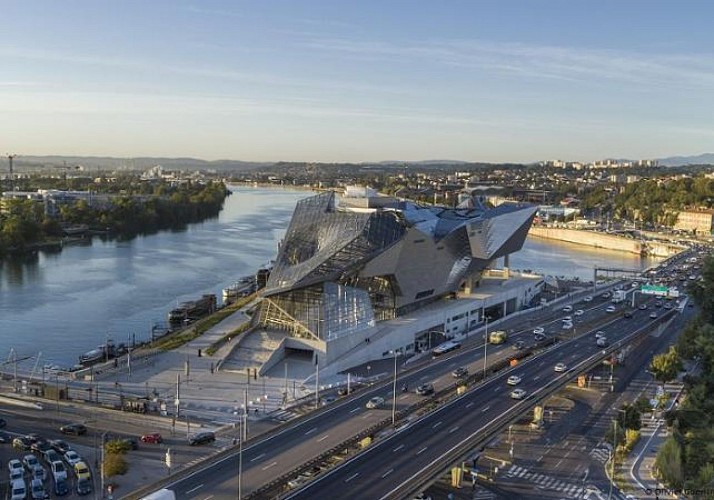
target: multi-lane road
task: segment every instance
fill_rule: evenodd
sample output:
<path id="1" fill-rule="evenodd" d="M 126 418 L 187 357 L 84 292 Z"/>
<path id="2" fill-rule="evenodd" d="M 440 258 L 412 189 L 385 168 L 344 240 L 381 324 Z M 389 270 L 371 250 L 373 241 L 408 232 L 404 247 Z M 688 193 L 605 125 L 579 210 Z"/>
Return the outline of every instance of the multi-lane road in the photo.
<path id="1" fill-rule="evenodd" d="M 388 417 L 391 411 L 392 384 L 388 382 L 335 403 L 312 415 L 288 425 L 281 430 L 246 446 L 242 453 L 241 486 L 243 494 L 253 491 L 283 474 Z M 466 398 L 442 408 L 427 419 L 400 432 L 405 439 L 412 435 L 418 443 L 434 438 L 433 450 L 425 442 L 414 454 L 427 447 L 413 463 L 428 463 L 447 442 L 463 440 L 468 434 L 480 430 L 472 424 L 475 420 L 487 421 L 507 410 L 527 405 L 530 401 L 518 402 L 508 397 L 508 388 L 500 376 L 467 394 Z M 235 498 L 238 488 L 238 455 L 234 454 L 193 472 L 168 486 L 181 498 L 204 498 L 209 494 L 216 498 Z M 515 369 L 524 376 L 522 386 L 532 394 L 548 380 L 573 376 L 572 370 L 560 375 L 553 371 L 553 366 L 558 360 L 573 365 L 596 348 L 594 339 L 589 336 L 558 345 L 535 360 L 528 361 Z M 456 366 L 468 366 L 472 373 L 483 367 L 483 343 L 471 346 L 466 346 L 452 355 L 400 375 L 400 385 L 405 382 L 412 388 L 427 381 L 432 382 L 438 390 L 454 383 L 450 373 Z M 399 449 L 382 465 L 371 464 L 375 471 L 369 474 L 357 471 L 351 473 L 349 491 L 357 491 L 363 481 L 375 488 L 377 483 L 394 484 L 397 478 L 386 472 L 398 469 L 390 463 L 407 455 L 408 443 L 399 443 L 393 447 Z M 550 334 L 561 329 L 560 319 L 565 312 L 543 310 L 521 321 L 523 326 L 535 324 L 544 325 Z M 615 321 L 622 313 L 606 315 L 603 311 L 608 303 L 595 301 L 581 306 L 586 310 L 578 320 L 593 327 L 598 320 Z M 613 341 L 647 320 L 647 314 L 638 313 L 639 321 L 626 320 L 609 335 Z M 510 345 L 497 347 L 489 346 L 489 361 L 506 358 L 511 354 Z M 411 392 L 397 395 L 398 408 L 407 408 L 420 397 Z M 370 410 L 365 408 L 366 401 L 377 394 L 388 402 L 382 408 Z M 512 335 L 532 342 L 531 328 Z M 321 488 L 330 483 L 333 472 L 310 488 Z M 339 483 L 344 491 L 347 476 Z M 413 428 L 421 428 L 421 434 L 414 434 Z M 370 478 L 380 471 L 374 484 Z M 581 333 L 586 328 L 576 326 Z M 433 426 L 422 430 L 422 425 Z M 473 419 L 474 413 L 482 418 Z"/>

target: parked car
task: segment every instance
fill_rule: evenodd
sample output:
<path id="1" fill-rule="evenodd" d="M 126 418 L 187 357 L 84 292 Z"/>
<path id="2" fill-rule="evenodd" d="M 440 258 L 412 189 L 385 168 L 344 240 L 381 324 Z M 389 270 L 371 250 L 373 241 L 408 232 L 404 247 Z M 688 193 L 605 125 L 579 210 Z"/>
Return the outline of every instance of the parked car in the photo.
<path id="1" fill-rule="evenodd" d="M 419 395 L 426 396 L 434 393 L 434 388 L 432 384 L 428 383 L 421 385 L 417 387 L 416 392 Z"/>
<path id="2" fill-rule="evenodd" d="M 65 481 L 67 478 L 67 469 L 62 461 L 54 461 L 50 464 L 50 468 L 55 481 L 64 479 Z"/>
<path id="3" fill-rule="evenodd" d="M 205 444 L 209 443 L 214 442 L 216 438 L 214 433 L 210 431 L 206 431 L 204 432 L 200 432 L 194 435 L 189 438 L 189 445 L 193 446 L 196 445 Z"/>
<path id="4" fill-rule="evenodd" d="M 18 479 L 10 480 L 10 489 L 8 498 L 11 500 L 26 500 L 27 493 L 26 489 L 26 485 L 24 479 L 20 478 Z"/>
<path id="5" fill-rule="evenodd" d="M 469 372 L 467 368 L 465 367 L 459 367 L 452 372 L 452 376 L 455 378 L 463 378 L 468 376 Z"/>
<path id="6" fill-rule="evenodd" d="M 47 464 L 51 464 L 53 462 L 60 461 L 61 463 L 62 457 L 62 456 L 53 449 L 49 449 L 44 452 L 42 456 L 44 460 Z"/>
<path id="7" fill-rule="evenodd" d="M 59 430 L 64 434 L 70 435 L 74 435 L 78 436 L 86 434 L 87 430 L 86 426 L 80 423 L 72 423 L 61 426 Z"/>
<path id="8" fill-rule="evenodd" d="M 28 454 L 23 457 L 22 462 L 27 470 L 28 472 L 32 472 L 36 468 L 41 466 L 36 456 L 32 454 Z"/>
<path id="9" fill-rule="evenodd" d="M 366 408 L 370 409 L 374 409 L 379 407 L 383 405 L 384 403 L 384 398 L 377 396 L 376 396 L 372 398 L 366 403 Z"/>
<path id="10" fill-rule="evenodd" d="M 40 464 L 38 464 L 38 468 L 37 466 L 31 473 L 31 478 L 34 479 L 38 479 L 44 482 L 47 478 L 47 476 L 45 468 Z"/>
<path id="11" fill-rule="evenodd" d="M 511 399 L 522 399 L 526 396 L 527 392 L 523 389 L 517 388 L 518 389 L 514 389 L 510 394 Z"/>
<path id="12" fill-rule="evenodd" d="M 71 467 L 72 467 L 77 463 L 81 461 L 82 461 L 82 459 L 77 452 L 73 450 L 68 450 L 64 455 L 64 459 L 67 464 Z"/>
<path id="13" fill-rule="evenodd" d="M 43 440 L 39 440 L 32 443 L 30 447 L 31 451 L 36 452 L 40 454 L 45 453 L 43 452 L 47 450 L 52 448 L 48 441 Z"/>
<path id="14" fill-rule="evenodd" d="M 142 435 L 140 439 L 141 439 L 142 442 L 147 443 L 160 444 L 163 440 L 161 434 L 157 432 L 153 433 L 151 433 Z"/>
<path id="15" fill-rule="evenodd" d="M 42 480 L 38 479 L 32 479 L 30 488 L 32 500 L 42 500 L 49 499 L 50 497 L 45 488 Z"/>
<path id="16" fill-rule="evenodd" d="M 75 475 L 76 475 L 77 479 L 87 479 L 87 480 L 91 479 L 91 474 L 88 466 L 84 461 L 80 461 L 75 463 L 73 467 Z"/>
<path id="17" fill-rule="evenodd" d="M 24 474 L 24 468 L 21 461 L 17 459 L 12 459 L 8 461 L 7 466 L 9 473 L 10 481 L 23 478 Z"/>
<path id="18" fill-rule="evenodd" d="M 82 496 L 90 494 L 92 491 L 92 484 L 90 479 L 83 478 L 77 480 L 76 489 L 77 493 Z"/>
<path id="19" fill-rule="evenodd" d="M 69 490 L 66 479 L 61 479 L 55 478 L 54 483 L 54 489 L 55 495 L 59 496 L 63 496 L 69 493 Z"/>
<path id="20" fill-rule="evenodd" d="M 59 453 L 63 454 L 67 452 L 67 451 L 71 449 L 71 447 L 67 442 L 63 440 L 57 439 L 58 440 L 53 440 L 49 441 L 50 446 L 56 451 Z"/>

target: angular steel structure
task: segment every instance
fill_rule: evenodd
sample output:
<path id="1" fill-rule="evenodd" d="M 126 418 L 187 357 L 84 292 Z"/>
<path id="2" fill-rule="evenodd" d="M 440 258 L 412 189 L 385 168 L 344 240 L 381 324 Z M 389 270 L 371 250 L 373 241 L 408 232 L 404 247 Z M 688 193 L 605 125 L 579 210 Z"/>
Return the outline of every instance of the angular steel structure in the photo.
<path id="1" fill-rule="evenodd" d="M 252 321 L 261 327 L 286 330 L 291 336 L 324 342 L 326 347 L 330 342 L 375 326 L 380 321 L 396 318 L 447 296 L 471 287 L 493 260 L 521 249 L 537 209 L 530 205 L 502 205 L 496 208 L 448 208 L 419 205 L 376 194 L 367 189 L 360 191 L 353 188 L 349 195 L 340 198 L 333 192 L 325 192 L 298 202 L 266 287 L 262 293 L 263 299 Z"/>

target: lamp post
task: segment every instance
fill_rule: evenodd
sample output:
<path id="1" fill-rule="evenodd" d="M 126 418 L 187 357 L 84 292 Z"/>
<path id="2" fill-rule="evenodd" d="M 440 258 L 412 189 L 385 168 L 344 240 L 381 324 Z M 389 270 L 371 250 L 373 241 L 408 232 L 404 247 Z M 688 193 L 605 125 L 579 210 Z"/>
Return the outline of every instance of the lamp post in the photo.
<path id="1" fill-rule="evenodd" d="M 394 427 L 396 420 L 396 394 L 397 380 L 397 362 L 398 350 L 394 348 L 393 352 L 394 356 L 394 365 L 393 388 L 393 394 L 392 417 L 392 424 Z"/>
<path id="2" fill-rule="evenodd" d="M 613 448 L 611 460 L 611 472 L 610 483 L 609 487 L 608 500 L 612 499 L 613 486 L 614 484 L 615 468 L 617 449 L 617 416 L 613 421 L 614 426 L 613 443 Z M 617 409 L 618 413 L 626 414 L 624 409 Z M 623 420 L 624 423 L 624 417 Z"/>
<path id="3" fill-rule="evenodd" d="M 100 489 L 102 497 L 104 496 L 105 486 L 105 441 L 108 431 L 102 432 L 101 441 L 101 452 L 100 475 Z"/>
<path id="4" fill-rule="evenodd" d="M 486 379 L 487 365 L 487 356 L 488 334 L 488 324 L 490 317 L 484 314 L 484 318 L 486 323 L 485 327 L 484 350 L 484 358 L 483 373 L 483 377 L 484 381 Z"/>

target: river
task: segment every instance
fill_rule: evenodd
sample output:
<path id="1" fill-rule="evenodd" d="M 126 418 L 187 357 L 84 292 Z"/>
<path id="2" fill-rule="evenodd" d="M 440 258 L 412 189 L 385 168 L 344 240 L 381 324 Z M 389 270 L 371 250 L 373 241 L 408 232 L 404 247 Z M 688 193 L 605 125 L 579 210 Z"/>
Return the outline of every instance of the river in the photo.
<path id="1" fill-rule="evenodd" d="M 196 298 L 205 293 L 215 293 L 220 303 L 221 290 L 242 276 L 251 274 L 275 256 L 278 242 L 284 234 L 297 200 L 309 196 L 311 192 L 262 188 L 234 187 L 218 217 L 189 227 L 182 231 L 167 231 L 136 238 L 130 241 L 105 241 L 95 238 L 89 245 L 67 246 L 59 253 L 40 252 L 33 258 L 0 262 L 0 363 L 11 358 L 11 348 L 18 359 L 41 353 L 40 366 L 47 363 L 68 366 L 76 363 L 78 355 L 103 343 L 110 337 L 116 342 L 126 342 L 133 336 L 139 341 L 149 338 L 151 325 L 165 321 L 167 313 L 179 302 Z M 595 251 L 584 247 L 528 239 L 522 252 L 512 255 L 510 264 L 513 269 L 529 269 L 543 273 L 592 280 L 594 265 L 642 269 L 652 263 L 624 253 Z"/>

